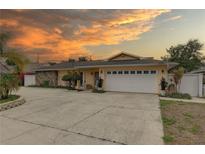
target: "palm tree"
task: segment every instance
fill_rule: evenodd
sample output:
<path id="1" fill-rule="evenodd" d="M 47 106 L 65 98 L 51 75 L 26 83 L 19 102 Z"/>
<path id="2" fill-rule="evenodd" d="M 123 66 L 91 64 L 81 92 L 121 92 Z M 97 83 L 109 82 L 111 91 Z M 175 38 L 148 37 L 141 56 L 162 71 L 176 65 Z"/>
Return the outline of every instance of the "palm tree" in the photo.
<path id="1" fill-rule="evenodd" d="M 16 69 L 10 74 L 0 74 L 0 99 L 4 99 L 8 98 L 12 91 L 14 91 L 18 90 L 19 86 L 19 78 L 18 74 L 22 72 L 26 64 L 30 63 L 29 62 L 28 58 L 23 55 L 23 54 L 13 51 L 6 51 L 5 53 L 5 48 L 6 44 L 10 37 L 9 33 L 0 33 L 0 56 L 4 58 L 6 61 L 7 65 L 11 65 L 15 66 Z"/>
<path id="2" fill-rule="evenodd" d="M 2 74 L 0 77 L 0 99 L 7 99 L 11 93 L 13 91 L 17 91 L 19 88 L 19 78 L 14 74 Z"/>
<path id="3" fill-rule="evenodd" d="M 181 80 L 184 74 L 184 70 L 185 71 L 183 67 L 179 67 L 178 69 L 173 71 L 174 75 L 174 77 L 173 75 L 174 81 L 175 83 L 177 88 L 177 92 L 179 92 L 180 88 Z"/>

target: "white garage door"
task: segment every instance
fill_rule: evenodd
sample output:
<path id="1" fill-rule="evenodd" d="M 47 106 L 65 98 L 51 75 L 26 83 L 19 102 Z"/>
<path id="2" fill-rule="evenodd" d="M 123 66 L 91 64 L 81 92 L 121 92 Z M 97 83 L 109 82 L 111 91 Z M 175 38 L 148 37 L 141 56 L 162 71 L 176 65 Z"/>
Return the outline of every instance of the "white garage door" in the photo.
<path id="1" fill-rule="evenodd" d="M 157 78 L 157 72 L 155 71 L 114 71 L 108 71 L 107 73 L 105 85 L 105 90 L 110 91 L 128 92 L 132 92 L 151 93 L 157 93 L 158 89 Z"/>

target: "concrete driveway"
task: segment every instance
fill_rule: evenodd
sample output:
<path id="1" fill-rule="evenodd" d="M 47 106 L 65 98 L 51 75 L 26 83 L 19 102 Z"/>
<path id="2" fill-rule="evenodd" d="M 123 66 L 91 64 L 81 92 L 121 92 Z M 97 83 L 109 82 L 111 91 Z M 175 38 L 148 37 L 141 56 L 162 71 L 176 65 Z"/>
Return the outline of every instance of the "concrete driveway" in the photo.
<path id="1" fill-rule="evenodd" d="M 69 91 L 64 89 L 30 88 L 21 88 L 18 93 L 23 96 L 24 96 L 27 102 L 23 105 L 6 111 L 0 112 L 0 143 L 3 144 L 164 144 L 161 138 L 163 135 L 163 131 L 160 113 L 158 96 L 150 94 L 122 93 L 107 92 L 102 94 L 87 92 L 83 92 Z"/>

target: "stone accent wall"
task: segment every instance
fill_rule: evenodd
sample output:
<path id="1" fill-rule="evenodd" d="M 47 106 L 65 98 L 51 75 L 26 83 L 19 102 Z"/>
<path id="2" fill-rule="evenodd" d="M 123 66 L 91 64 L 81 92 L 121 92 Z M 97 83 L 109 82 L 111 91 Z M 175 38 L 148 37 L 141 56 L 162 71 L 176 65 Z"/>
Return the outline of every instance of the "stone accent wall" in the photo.
<path id="1" fill-rule="evenodd" d="M 49 86 L 57 86 L 58 84 L 58 75 L 57 71 L 47 71 L 42 72 L 36 72 L 36 85 L 40 86 L 45 84 L 43 83 L 46 81 L 50 82 L 49 83 Z"/>

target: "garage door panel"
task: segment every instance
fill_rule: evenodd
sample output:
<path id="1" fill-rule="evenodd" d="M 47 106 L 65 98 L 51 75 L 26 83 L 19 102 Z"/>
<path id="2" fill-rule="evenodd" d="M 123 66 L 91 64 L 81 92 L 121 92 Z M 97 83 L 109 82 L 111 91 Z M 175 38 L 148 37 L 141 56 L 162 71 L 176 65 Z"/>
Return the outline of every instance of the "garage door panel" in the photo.
<path id="1" fill-rule="evenodd" d="M 152 74 L 146 75 L 114 75 L 110 74 L 112 75 L 107 75 L 105 89 L 108 91 L 113 91 L 130 92 L 134 92 L 151 93 L 157 93 L 157 76 L 155 75 L 150 75 Z"/>

